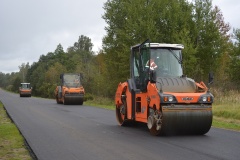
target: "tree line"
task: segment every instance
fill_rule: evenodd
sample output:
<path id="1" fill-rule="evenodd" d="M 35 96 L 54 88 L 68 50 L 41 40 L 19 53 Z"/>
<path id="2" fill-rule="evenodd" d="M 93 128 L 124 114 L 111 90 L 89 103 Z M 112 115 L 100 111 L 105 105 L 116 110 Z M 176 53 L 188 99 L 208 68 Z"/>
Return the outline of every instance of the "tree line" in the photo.
<path id="1" fill-rule="evenodd" d="M 82 73 L 84 76 L 83 83 L 86 93 L 98 96 L 113 98 L 117 87 L 118 83 L 126 81 L 130 75 L 130 47 L 143 41 L 150 38 L 151 42 L 164 43 L 179 43 L 184 45 L 183 56 L 183 66 L 185 75 L 199 81 L 203 80 L 207 82 L 209 72 L 213 72 L 215 76 L 214 86 L 224 91 L 234 89 L 240 89 L 240 29 L 235 28 L 231 28 L 230 24 L 224 21 L 224 17 L 219 7 L 212 5 L 212 0 L 195 0 L 192 2 L 185 0 L 108 0 L 104 5 L 105 12 L 102 17 L 106 23 L 105 29 L 106 33 L 102 41 L 103 48 L 96 53 L 92 51 L 93 44 L 90 38 L 82 34 L 77 41 L 65 51 L 60 43 L 57 47 L 54 52 L 50 52 L 45 55 L 41 55 L 38 61 L 32 64 L 24 63 L 19 66 L 19 72 L 14 72 L 5 74 L 0 72 L 0 86 L 17 93 L 20 82 L 31 82 L 33 89 L 33 95 L 48 98 L 53 98 L 53 94 L 56 87 L 60 83 L 59 79 L 60 73 Z"/>

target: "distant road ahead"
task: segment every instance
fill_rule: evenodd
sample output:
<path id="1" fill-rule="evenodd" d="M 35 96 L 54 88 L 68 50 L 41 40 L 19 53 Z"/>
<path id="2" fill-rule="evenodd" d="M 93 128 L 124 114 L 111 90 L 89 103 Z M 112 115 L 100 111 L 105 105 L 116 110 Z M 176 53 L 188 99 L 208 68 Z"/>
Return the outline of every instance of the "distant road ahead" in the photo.
<path id="1" fill-rule="evenodd" d="M 205 136 L 169 136 L 157 137 L 151 136 L 146 127 L 141 126 L 125 127 L 118 126 L 116 120 L 114 111 L 87 106 L 73 105 L 64 105 L 58 104 L 53 100 L 30 97 L 21 97 L 17 94 L 10 93 L 0 89 L 0 99 L 32 149 L 39 160 L 218 160 L 223 159 L 236 160 L 240 159 L 240 132 L 231 131 L 213 128 Z"/>

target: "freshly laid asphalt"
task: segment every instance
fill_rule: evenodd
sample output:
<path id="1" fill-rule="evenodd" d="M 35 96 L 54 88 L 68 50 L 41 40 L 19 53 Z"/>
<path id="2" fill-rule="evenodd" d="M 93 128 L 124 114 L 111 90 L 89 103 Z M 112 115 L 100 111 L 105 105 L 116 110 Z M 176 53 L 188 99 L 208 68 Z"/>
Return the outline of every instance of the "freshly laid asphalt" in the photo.
<path id="1" fill-rule="evenodd" d="M 118 126 L 115 115 L 115 111 L 109 110 L 84 105 L 67 105 L 57 104 L 55 100 L 31 97 L 19 97 L 19 94 L 10 93 L 0 89 L 0 99 L 10 116 L 19 129 L 34 153 L 39 160 L 128 160 L 218 160 L 222 159 L 227 160 L 236 160 L 240 159 L 240 132 L 220 129 L 212 127 L 206 135 L 198 136 L 177 135 L 173 136 L 152 136 L 145 125 L 137 125 L 129 127 L 122 127 Z"/>

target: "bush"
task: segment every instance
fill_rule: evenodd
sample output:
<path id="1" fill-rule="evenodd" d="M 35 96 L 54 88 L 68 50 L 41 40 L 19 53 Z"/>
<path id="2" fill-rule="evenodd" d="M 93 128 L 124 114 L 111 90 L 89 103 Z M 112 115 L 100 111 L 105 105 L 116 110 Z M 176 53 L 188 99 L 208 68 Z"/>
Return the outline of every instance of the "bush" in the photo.
<path id="1" fill-rule="evenodd" d="M 238 90 L 232 90 L 226 91 L 228 90 L 222 90 L 218 88 L 212 88 L 211 91 L 213 93 L 214 97 L 214 104 L 239 104 L 240 102 L 240 94 Z"/>
<path id="2" fill-rule="evenodd" d="M 11 91 L 13 90 L 13 85 L 8 85 L 6 88 L 6 90 Z"/>
<path id="3" fill-rule="evenodd" d="M 94 96 L 92 94 L 88 93 L 87 92 L 84 96 L 84 101 L 93 100 L 94 98 Z"/>

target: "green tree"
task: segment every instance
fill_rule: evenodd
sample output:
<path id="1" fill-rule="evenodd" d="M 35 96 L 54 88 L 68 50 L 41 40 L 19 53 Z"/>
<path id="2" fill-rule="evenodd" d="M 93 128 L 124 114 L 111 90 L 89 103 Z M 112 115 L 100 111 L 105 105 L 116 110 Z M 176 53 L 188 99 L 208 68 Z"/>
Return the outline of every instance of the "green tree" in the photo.
<path id="1" fill-rule="evenodd" d="M 11 91 L 16 92 L 18 92 L 20 86 L 21 80 L 18 76 L 14 79 L 12 89 Z"/>
<path id="2" fill-rule="evenodd" d="M 8 85 L 9 78 L 9 74 L 7 74 L 0 72 L 0 87 L 4 88 L 5 87 Z"/>
<path id="3" fill-rule="evenodd" d="M 55 50 L 54 54 L 56 55 L 60 54 L 64 54 L 65 53 L 61 44 L 58 44 L 57 48 Z"/>
<path id="4" fill-rule="evenodd" d="M 30 67 L 29 62 L 25 63 L 27 64 L 23 63 L 19 66 L 19 75 L 22 82 L 26 82 L 26 76 L 27 72 Z"/>
<path id="5" fill-rule="evenodd" d="M 233 35 L 233 37 L 235 41 L 233 48 L 233 51 L 231 55 L 231 58 L 229 70 L 230 76 L 232 81 L 235 82 L 235 86 L 238 86 L 238 88 L 240 87 L 239 82 L 240 84 L 240 76 L 239 72 L 240 64 L 240 29 L 234 29 L 233 32 L 234 30 Z"/>
<path id="6" fill-rule="evenodd" d="M 105 13 L 103 17 L 107 24 L 105 28 L 107 35 L 103 39 L 103 48 L 106 53 L 106 59 L 107 75 L 105 76 L 106 80 L 109 84 L 108 92 L 113 96 L 118 83 L 127 79 L 130 75 L 129 68 L 130 47 L 138 43 L 140 43 L 149 38 L 152 42 L 167 43 L 180 43 L 184 42 L 184 44 L 188 50 L 186 50 L 187 55 L 187 59 L 191 60 L 191 63 L 185 62 L 186 69 L 192 68 L 196 62 L 195 55 L 196 52 L 191 37 L 192 33 L 191 29 L 195 27 L 193 22 L 192 7 L 187 1 L 181 0 L 153 0 L 149 1 L 143 0 L 134 0 L 130 1 L 122 0 L 109 0 L 104 5 Z"/>
<path id="7" fill-rule="evenodd" d="M 223 17 L 219 8 L 217 7 L 213 8 L 212 4 L 212 0 L 195 0 L 194 7 L 194 19 L 196 26 L 194 34 L 194 38 L 195 46 L 197 50 L 196 57 L 200 65 L 197 65 L 195 77 L 197 79 L 206 79 L 208 72 L 212 71 L 216 72 L 219 65 L 222 59 L 221 57 L 224 56 L 227 50 L 226 44 L 228 43 L 230 37 L 226 34 L 230 29 L 229 24 L 225 23 Z"/>
<path id="8" fill-rule="evenodd" d="M 67 71 L 66 67 L 59 63 L 60 62 L 55 62 L 55 64 L 48 69 L 44 75 L 45 75 L 45 79 L 44 80 L 41 84 L 40 88 L 38 89 L 40 94 L 41 94 L 41 97 L 52 98 L 54 98 L 54 92 L 57 86 L 60 85 L 60 76 L 62 73 L 66 73 Z"/>
<path id="9" fill-rule="evenodd" d="M 94 75 L 95 73 L 93 80 L 93 85 L 94 85 L 93 87 L 95 91 L 95 95 L 100 96 L 108 97 L 106 96 L 108 96 L 106 90 L 104 90 L 108 87 L 108 83 L 106 83 L 105 79 L 105 75 L 107 75 L 106 65 L 105 60 L 105 53 L 104 55 L 103 51 L 101 51 L 94 57 L 93 61 L 94 60 L 95 71 Z"/>

